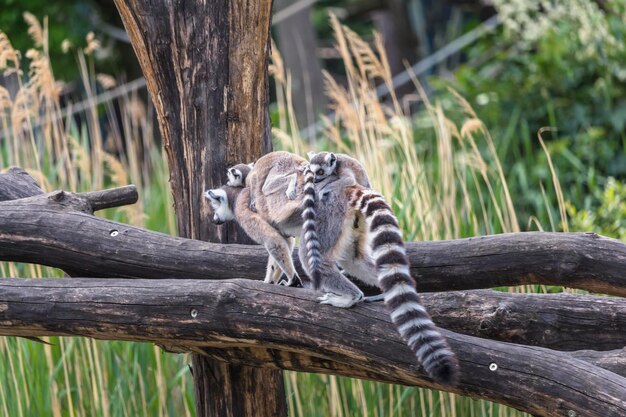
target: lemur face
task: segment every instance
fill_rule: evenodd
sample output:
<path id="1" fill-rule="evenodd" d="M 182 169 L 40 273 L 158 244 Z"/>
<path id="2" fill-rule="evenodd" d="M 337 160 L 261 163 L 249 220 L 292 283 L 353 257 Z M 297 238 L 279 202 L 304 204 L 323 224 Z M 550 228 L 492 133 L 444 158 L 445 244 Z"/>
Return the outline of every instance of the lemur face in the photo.
<path id="1" fill-rule="evenodd" d="M 233 187 L 242 187 L 244 186 L 243 179 L 243 173 L 238 169 L 233 167 L 227 170 L 227 174 L 228 180 L 227 185 Z"/>
<path id="2" fill-rule="evenodd" d="M 335 172 L 337 159 L 334 153 L 326 152 L 322 152 L 315 154 L 310 158 L 309 168 L 315 175 L 315 183 L 319 182 L 331 175 Z"/>
<path id="3" fill-rule="evenodd" d="M 227 175 L 228 179 L 227 185 L 233 187 L 244 187 L 246 184 L 246 179 L 253 167 L 254 163 L 248 164 L 238 164 L 229 168 L 227 171 Z"/>
<path id="4" fill-rule="evenodd" d="M 205 192 L 204 195 L 209 201 L 213 211 L 213 215 L 212 222 L 218 225 L 222 224 L 227 221 L 234 219 L 234 214 L 229 206 L 229 204 L 226 192 L 222 189 L 213 189 Z"/>

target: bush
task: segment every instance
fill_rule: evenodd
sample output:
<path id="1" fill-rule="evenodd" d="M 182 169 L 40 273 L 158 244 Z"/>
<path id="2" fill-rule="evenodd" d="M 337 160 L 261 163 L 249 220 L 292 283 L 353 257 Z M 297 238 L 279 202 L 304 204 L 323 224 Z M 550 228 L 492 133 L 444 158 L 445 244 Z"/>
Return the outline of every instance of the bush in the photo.
<path id="1" fill-rule="evenodd" d="M 468 62 L 455 72 L 453 80 L 433 80 L 438 94 L 446 94 L 446 87 L 453 86 L 475 106 L 478 115 L 489 127 L 499 145 L 499 156 L 517 178 L 511 178 L 512 192 L 523 197 L 521 212 L 529 213 L 537 209 L 544 197 L 535 191 L 539 182 L 545 185 L 550 182 L 550 173 L 546 164 L 537 164 L 537 160 L 546 160 L 535 134 L 542 126 L 556 127 L 552 134 L 543 136 L 552 155 L 566 197 L 577 206 L 588 205 L 590 190 L 609 176 L 619 179 L 626 178 L 626 87 L 626 48 L 623 41 L 626 36 L 626 5 L 622 2 L 606 2 L 602 9 L 595 3 L 582 0 L 563 1 L 551 0 L 510 1 L 495 0 L 495 4 L 503 23 L 493 34 L 472 47 L 468 53 Z"/>

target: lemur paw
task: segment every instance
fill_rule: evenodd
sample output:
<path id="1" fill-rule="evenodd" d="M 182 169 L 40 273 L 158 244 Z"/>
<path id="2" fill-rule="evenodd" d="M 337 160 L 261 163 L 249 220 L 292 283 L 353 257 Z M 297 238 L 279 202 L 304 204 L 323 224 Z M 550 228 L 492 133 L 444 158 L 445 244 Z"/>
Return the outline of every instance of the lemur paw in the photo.
<path id="1" fill-rule="evenodd" d="M 279 282 L 279 285 L 283 286 L 292 287 L 303 287 L 302 281 L 301 281 L 300 277 L 296 274 L 290 279 L 284 279 L 284 274 L 283 276 Z"/>
<path id="2" fill-rule="evenodd" d="M 255 201 L 251 201 L 249 207 L 251 211 L 256 212 L 257 212 L 256 206 L 256 202 Z"/>
<path id="3" fill-rule="evenodd" d="M 343 308 L 349 308 L 353 306 L 358 302 L 362 300 L 362 296 L 356 300 L 350 296 L 346 295 L 339 295 L 331 293 L 326 293 L 322 296 L 317 298 L 321 304 L 328 304 L 336 307 Z"/>
<path id="4" fill-rule="evenodd" d="M 293 200 L 296 199 L 297 195 L 297 192 L 295 188 L 293 189 L 288 189 L 286 193 L 286 195 L 289 200 Z"/>

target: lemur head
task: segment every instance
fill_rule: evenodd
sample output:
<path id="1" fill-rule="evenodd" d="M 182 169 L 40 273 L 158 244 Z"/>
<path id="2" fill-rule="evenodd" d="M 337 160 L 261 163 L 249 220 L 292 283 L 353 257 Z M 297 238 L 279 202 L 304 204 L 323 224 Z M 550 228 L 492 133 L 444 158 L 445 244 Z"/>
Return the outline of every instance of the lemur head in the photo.
<path id="1" fill-rule="evenodd" d="M 308 154 L 309 158 L 309 168 L 315 175 L 315 182 L 319 182 L 323 180 L 327 177 L 335 173 L 336 168 L 337 164 L 337 158 L 335 154 L 331 152 L 324 152 L 314 153 L 312 152 Z"/>
<path id="2" fill-rule="evenodd" d="M 245 187 L 245 180 L 247 176 L 253 167 L 254 163 L 249 164 L 238 164 L 232 167 L 227 170 L 227 174 L 228 180 L 227 185 L 233 187 Z"/>
<path id="3" fill-rule="evenodd" d="M 225 187 L 206 191 L 204 195 L 209 201 L 213 211 L 212 223 L 219 225 L 227 221 L 232 220 L 235 218 L 232 208 L 232 202 L 230 196 Z"/>

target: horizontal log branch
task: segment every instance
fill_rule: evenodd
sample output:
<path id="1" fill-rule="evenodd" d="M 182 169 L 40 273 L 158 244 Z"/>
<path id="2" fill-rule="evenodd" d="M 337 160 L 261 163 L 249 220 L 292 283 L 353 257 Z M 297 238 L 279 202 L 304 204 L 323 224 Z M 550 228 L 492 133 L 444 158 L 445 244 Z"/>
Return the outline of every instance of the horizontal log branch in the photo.
<path id="1" fill-rule="evenodd" d="M 138 199 L 138 194 L 136 186 L 132 185 L 125 186 L 99 191 L 95 191 L 80 193 L 76 194 L 88 201 L 91 207 L 94 212 L 99 210 L 127 205 L 136 203 Z"/>
<path id="2" fill-rule="evenodd" d="M 309 372 L 324 372 L 401 384 L 440 388 L 425 377 L 405 343 L 398 337 L 385 309 L 376 305 L 361 305 L 347 311 L 316 303 L 314 292 L 268 285 L 250 280 L 216 281 L 197 280 L 43 279 L 2 279 L 0 283 L 0 334 L 20 336 L 64 335 L 154 342 L 174 351 L 194 351 L 244 364 Z M 565 353 L 537 347 L 529 347 L 493 341 L 444 331 L 461 363 L 461 381 L 453 392 L 499 402 L 536 415 L 547 416 L 566 416 L 570 411 L 579 416 L 616 417 L 626 415 L 626 379 Z"/>
<path id="3" fill-rule="evenodd" d="M 43 193 L 42 190 L 36 182 L 26 171 L 19 167 L 12 167 L 5 172 L 0 174 L 0 201 L 5 201 L 34 196 Z"/>
<path id="4" fill-rule="evenodd" d="M 449 330 L 465 334 L 521 344 L 546 347 L 557 350 L 570 351 L 589 349 L 600 351 L 620 349 L 626 346 L 626 300 L 618 297 L 602 297 L 587 295 L 562 293 L 558 294 L 533 294 L 509 293 L 485 290 L 464 291 L 422 294 L 423 302 L 438 325 Z"/>
<path id="5" fill-rule="evenodd" d="M 570 353 L 573 357 L 592 364 L 601 368 L 609 370 L 616 374 L 626 377 L 626 347 L 623 348 L 604 352 L 600 352 L 593 350 L 584 350 L 572 352 Z"/>
<path id="6" fill-rule="evenodd" d="M 83 276 L 174 278 L 180 277 L 217 279 L 240 278 L 262 278 L 267 258 L 265 250 L 258 246 L 216 244 L 174 237 L 86 215 L 85 209 L 67 201 L 88 201 L 73 193 L 63 193 L 55 200 L 41 195 L 26 199 L 0 202 L 0 260 L 42 264 L 68 270 Z M 626 245 L 620 241 L 586 233 L 551 233 L 529 232 L 444 241 L 407 243 L 407 249 L 411 264 L 411 271 L 421 292 L 487 288 L 497 286 L 532 284 L 552 284 L 626 297 Z"/>

